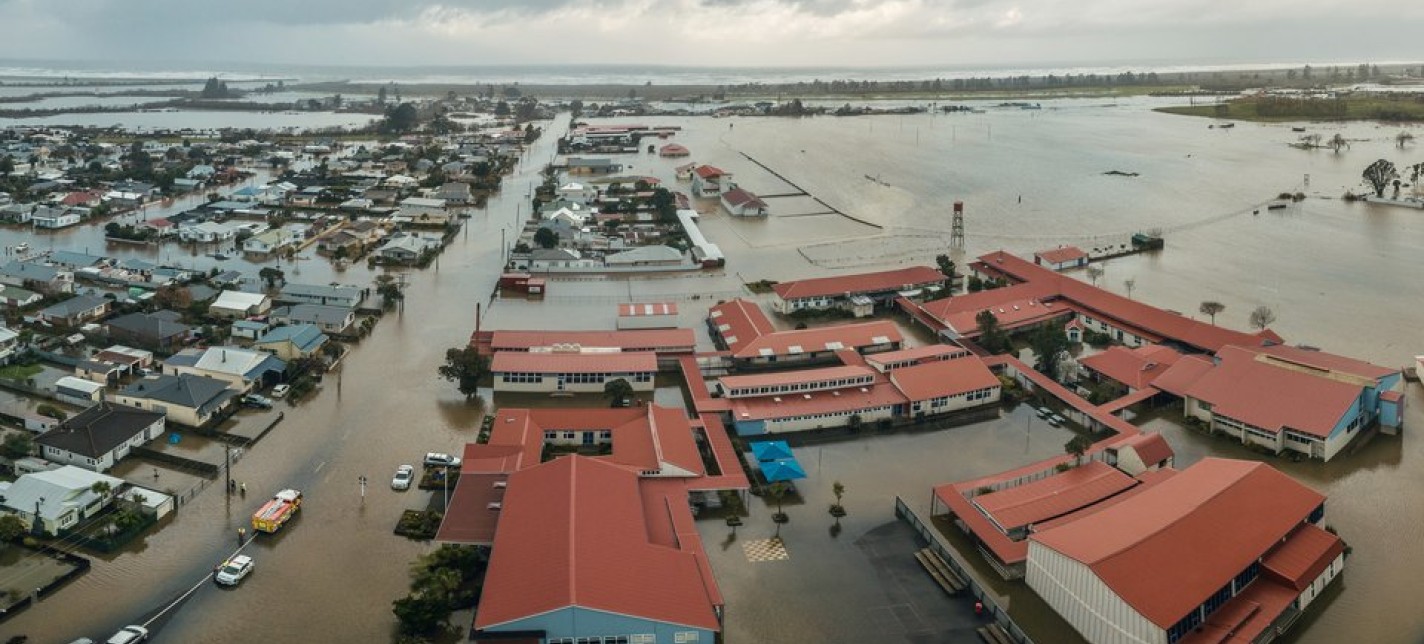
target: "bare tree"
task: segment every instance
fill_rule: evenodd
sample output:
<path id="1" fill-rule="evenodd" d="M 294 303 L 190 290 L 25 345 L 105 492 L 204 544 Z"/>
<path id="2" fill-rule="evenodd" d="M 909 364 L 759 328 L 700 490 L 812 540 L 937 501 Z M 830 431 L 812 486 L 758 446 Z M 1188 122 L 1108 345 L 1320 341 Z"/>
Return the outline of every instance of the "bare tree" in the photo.
<path id="1" fill-rule="evenodd" d="M 1249 315 L 1249 322 L 1251 326 L 1260 330 L 1264 330 L 1276 320 L 1274 312 L 1268 306 L 1262 305 L 1255 308 Z"/>
<path id="2" fill-rule="evenodd" d="M 1327 147 L 1330 147 L 1334 153 L 1338 154 L 1342 148 L 1349 148 L 1350 146 L 1348 141 L 1340 133 L 1336 133 L 1327 143 Z"/>
<path id="3" fill-rule="evenodd" d="M 1367 167 L 1363 173 L 1364 180 L 1372 189 L 1377 197 L 1382 197 L 1384 190 L 1400 177 L 1394 163 L 1384 159 L 1379 159 Z"/>
<path id="4" fill-rule="evenodd" d="M 1126 289 L 1128 297 L 1131 299 L 1132 298 L 1132 294 L 1136 284 L 1135 278 L 1131 278 L 1124 280 L 1123 284 Z"/>
<path id="5" fill-rule="evenodd" d="M 1086 274 L 1089 278 L 1092 284 L 1096 287 L 1096 282 L 1102 277 L 1105 271 L 1102 267 L 1090 265 L 1086 269 Z"/>
<path id="6" fill-rule="evenodd" d="M 1395 136 L 1397 148 L 1403 149 L 1408 144 L 1412 142 L 1415 138 L 1413 134 L 1407 131 L 1401 131 Z"/>
<path id="7" fill-rule="evenodd" d="M 1202 314 L 1207 315 L 1211 318 L 1211 323 L 1215 325 L 1215 316 L 1225 310 L 1226 306 L 1222 303 L 1215 301 L 1203 301 L 1200 306 L 1199 310 Z"/>

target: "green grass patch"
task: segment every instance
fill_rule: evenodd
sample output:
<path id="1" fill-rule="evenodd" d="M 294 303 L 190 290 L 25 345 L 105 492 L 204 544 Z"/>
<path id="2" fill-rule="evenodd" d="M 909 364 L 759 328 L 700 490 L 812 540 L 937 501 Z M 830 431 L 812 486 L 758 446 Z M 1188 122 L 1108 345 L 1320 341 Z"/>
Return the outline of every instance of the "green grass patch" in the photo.
<path id="1" fill-rule="evenodd" d="M 1155 109 L 1161 113 L 1258 122 L 1320 121 L 1352 121 L 1369 120 L 1391 122 L 1424 121 L 1424 101 L 1413 97 L 1348 96 L 1336 99 L 1299 99 L 1283 97 L 1258 97 L 1242 98 L 1217 104 L 1163 107 Z"/>
<path id="2" fill-rule="evenodd" d="M 0 367 L 0 379 L 19 381 L 24 381 L 38 374 L 43 371 L 42 367 L 37 364 L 13 364 Z"/>

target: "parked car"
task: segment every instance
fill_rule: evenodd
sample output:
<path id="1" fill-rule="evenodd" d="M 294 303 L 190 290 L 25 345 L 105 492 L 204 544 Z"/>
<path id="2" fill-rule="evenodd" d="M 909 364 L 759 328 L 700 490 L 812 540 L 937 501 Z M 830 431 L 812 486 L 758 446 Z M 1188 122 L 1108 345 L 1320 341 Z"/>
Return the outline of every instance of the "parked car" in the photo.
<path id="1" fill-rule="evenodd" d="M 408 490 L 411 485 L 414 475 L 414 466 L 407 464 L 402 464 L 397 469 L 391 483 L 392 490 Z"/>
<path id="2" fill-rule="evenodd" d="M 147 629 L 141 626 L 135 625 L 129 625 L 121 629 L 107 640 L 105 644 L 132 644 L 145 641 L 149 638 L 149 633 Z"/>
<path id="3" fill-rule="evenodd" d="M 458 467 L 462 462 L 460 458 L 448 454 L 431 452 L 426 454 L 424 460 L 424 465 L 432 467 Z"/>
<path id="4" fill-rule="evenodd" d="M 252 571 L 255 563 L 253 559 L 246 555 L 238 555 L 225 562 L 215 575 L 214 579 L 219 584 L 229 586 L 235 586 Z"/>
<path id="5" fill-rule="evenodd" d="M 279 399 L 283 398 L 290 391 L 290 385 L 283 383 L 284 384 L 279 384 L 273 387 L 270 393 L 272 398 Z"/>
<path id="6" fill-rule="evenodd" d="M 247 406 L 265 409 L 271 408 L 273 404 L 272 400 L 266 397 L 256 394 L 248 394 L 242 397 L 242 404 Z"/>
<path id="7" fill-rule="evenodd" d="M 1045 407 L 1038 407 L 1036 411 L 1037 416 L 1042 419 L 1047 419 L 1051 416 L 1053 412 L 1049 408 Z"/>

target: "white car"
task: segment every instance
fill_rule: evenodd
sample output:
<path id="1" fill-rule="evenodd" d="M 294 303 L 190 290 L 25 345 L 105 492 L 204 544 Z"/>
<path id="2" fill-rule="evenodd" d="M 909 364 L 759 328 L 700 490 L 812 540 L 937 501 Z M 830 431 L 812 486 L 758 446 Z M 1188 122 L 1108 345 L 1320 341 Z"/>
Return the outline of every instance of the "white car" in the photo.
<path id="1" fill-rule="evenodd" d="M 129 625 L 121 629 L 107 640 L 105 644 L 133 644 L 138 642 L 142 642 L 148 639 L 149 633 L 147 629 L 141 626 L 133 625 Z"/>
<path id="2" fill-rule="evenodd" d="M 404 464 L 398 467 L 392 480 L 391 485 L 392 489 L 397 490 L 409 490 L 414 476 L 415 469 L 412 465 Z"/>
<path id="3" fill-rule="evenodd" d="M 273 387 L 270 393 L 272 398 L 279 399 L 283 398 L 290 391 L 290 385 L 283 383 L 285 384 L 279 384 Z"/>
<path id="4" fill-rule="evenodd" d="M 254 561 L 251 557 L 244 555 L 238 555 L 225 562 L 215 575 L 214 579 L 219 584 L 229 586 L 235 586 L 253 570 Z"/>
<path id="5" fill-rule="evenodd" d="M 431 467 L 458 467 L 462 462 L 460 458 L 448 454 L 431 452 L 426 454 L 424 460 L 425 465 Z"/>

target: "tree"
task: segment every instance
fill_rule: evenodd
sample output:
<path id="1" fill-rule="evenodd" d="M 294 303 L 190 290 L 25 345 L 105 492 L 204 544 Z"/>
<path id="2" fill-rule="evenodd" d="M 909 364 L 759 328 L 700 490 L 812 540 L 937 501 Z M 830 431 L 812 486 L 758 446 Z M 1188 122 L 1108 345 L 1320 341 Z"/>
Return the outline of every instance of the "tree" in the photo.
<path id="1" fill-rule="evenodd" d="M 7 435 L 0 445 L 0 454 L 11 460 L 27 457 L 33 452 L 34 444 L 32 437 L 26 432 L 18 432 Z"/>
<path id="2" fill-rule="evenodd" d="M 1060 378 L 1059 369 L 1061 355 L 1067 352 L 1069 344 L 1066 334 L 1058 327 L 1050 324 L 1039 328 L 1030 337 L 1030 345 L 1038 361 L 1038 370 L 1056 380 Z"/>
<path id="3" fill-rule="evenodd" d="M 603 395 L 611 400 L 611 406 L 616 407 L 622 407 L 626 401 L 630 399 L 634 393 L 634 388 L 625 378 L 618 378 L 605 382 Z"/>
<path id="4" fill-rule="evenodd" d="M 940 271 L 948 280 L 952 281 L 955 275 L 955 264 L 948 255 L 941 254 L 936 257 L 937 265 Z"/>
<path id="5" fill-rule="evenodd" d="M 508 102 L 501 100 L 496 103 L 494 113 L 496 117 L 508 117 L 510 113 L 510 108 Z"/>
<path id="6" fill-rule="evenodd" d="M 392 132 L 407 132 L 415 128 L 418 123 L 419 116 L 416 107 L 409 103 L 403 103 L 388 112 L 386 119 L 386 128 Z"/>
<path id="7" fill-rule="evenodd" d="M 266 284 L 269 289 L 275 288 L 277 282 L 281 282 L 285 283 L 285 275 L 283 271 L 274 267 L 264 267 L 259 270 L 259 276 Z"/>
<path id="8" fill-rule="evenodd" d="M 551 228 L 545 227 L 541 227 L 534 233 L 534 240 L 541 248 L 548 249 L 555 248 L 559 242 L 559 236 Z"/>
<path id="9" fill-rule="evenodd" d="M 4 514 L 0 516 L 0 541 L 7 542 L 12 542 L 17 540 L 25 534 L 26 530 L 25 526 L 22 520 L 16 516 L 11 514 Z"/>
<path id="10" fill-rule="evenodd" d="M 9 155 L 6 155 L 2 158 L 0 158 L 0 174 L 4 174 L 7 175 L 14 172 L 15 166 L 13 157 Z"/>
<path id="11" fill-rule="evenodd" d="M 112 490 L 112 486 L 106 481 L 97 481 L 91 486 L 90 490 L 101 497 L 106 497 Z"/>
<path id="12" fill-rule="evenodd" d="M 845 487 L 839 480 L 833 481 L 832 490 L 836 502 L 830 506 L 830 513 L 838 520 L 846 514 L 842 502 L 842 497 L 845 491 Z"/>
<path id="13" fill-rule="evenodd" d="M 404 296 L 400 286 L 395 277 L 389 274 L 383 274 L 376 277 L 376 281 L 377 285 L 376 290 L 377 294 L 381 296 L 384 307 L 388 309 L 394 307 L 395 304 L 403 300 Z"/>
<path id="14" fill-rule="evenodd" d="M 377 99 L 378 103 L 384 105 L 387 101 L 387 88 L 383 86 L 378 89 L 378 94 Z"/>
<path id="15" fill-rule="evenodd" d="M 479 380 L 485 375 L 488 367 L 487 360 L 478 354 L 477 350 L 473 347 L 453 348 L 447 350 L 445 364 L 438 367 L 438 372 L 441 377 L 447 380 L 458 384 L 458 390 L 468 398 L 474 396 L 477 392 Z"/>
<path id="16" fill-rule="evenodd" d="M 36 412 L 40 415 L 49 417 L 63 422 L 67 417 L 67 413 L 63 410 L 53 405 L 46 403 L 36 406 Z"/>
<path id="17" fill-rule="evenodd" d="M 785 523 L 789 522 L 789 516 L 782 511 L 782 503 L 786 494 L 790 491 L 786 482 L 782 481 L 778 481 L 771 484 L 767 489 L 767 494 L 771 496 L 776 503 L 777 510 L 773 515 L 773 520 L 776 525 L 776 530 L 775 537 L 779 538 L 779 531 L 781 526 Z"/>
<path id="18" fill-rule="evenodd" d="M 986 350 L 992 353 L 1000 353 L 1007 349 L 1007 343 L 1003 333 L 999 326 L 997 318 L 992 312 L 986 309 L 978 314 L 976 318 L 979 334 L 979 343 Z"/>
<path id="19" fill-rule="evenodd" d="M 1364 180 L 1374 191 L 1376 197 L 1382 197 L 1384 191 L 1391 183 L 1399 178 L 1399 174 L 1394 164 L 1386 159 L 1379 159 L 1368 166 L 1363 173 Z"/>
<path id="20" fill-rule="evenodd" d="M 397 618 L 403 633 L 414 635 L 427 634 L 445 628 L 452 608 L 443 599 L 414 594 L 393 601 L 393 612 Z"/>
<path id="21" fill-rule="evenodd" d="M 1413 134 L 1407 131 L 1402 131 L 1396 135 L 1396 144 L 1398 148 L 1403 149 L 1408 144 L 1414 141 L 1415 138 Z"/>
<path id="22" fill-rule="evenodd" d="M 852 432 L 859 431 L 863 423 L 863 418 L 858 414 L 852 414 L 847 417 L 847 426 Z"/>
<path id="23" fill-rule="evenodd" d="M 1251 326 L 1260 330 L 1264 330 L 1277 319 L 1274 313 L 1268 306 L 1262 305 L 1252 311 L 1249 316 L 1249 322 Z"/>
<path id="24" fill-rule="evenodd" d="M 521 241 L 514 245 L 513 252 L 516 253 L 529 253 L 531 250 L 530 246 L 525 241 Z"/>
<path id="25" fill-rule="evenodd" d="M 1203 301 L 1200 305 L 1199 310 L 1201 314 L 1208 315 L 1211 319 L 1211 323 L 1215 325 L 1215 316 L 1226 309 L 1225 305 L 1216 301 Z"/>
<path id="26" fill-rule="evenodd" d="M 1132 297 L 1132 293 L 1135 287 L 1136 283 L 1135 278 L 1131 278 L 1124 280 L 1124 286 L 1127 292 L 1129 299 L 1133 298 Z"/>
<path id="27" fill-rule="evenodd" d="M 190 291 L 187 288 L 175 285 L 166 285 L 156 290 L 152 300 L 157 307 L 178 311 L 187 310 L 193 303 Z"/>
<path id="28" fill-rule="evenodd" d="M 1098 266 L 1090 265 L 1086 268 L 1086 274 L 1089 278 L 1092 284 L 1096 287 L 1096 282 L 1102 277 L 1105 271 L 1102 267 Z"/>
<path id="29" fill-rule="evenodd" d="M 1327 147 L 1330 147 L 1334 153 L 1338 154 L 1342 148 L 1348 148 L 1349 144 L 1342 134 L 1336 133 L 1327 143 Z"/>
<path id="30" fill-rule="evenodd" d="M 1081 458 L 1092 445 L 1092 441 L 1088 436 L 1079 434 L 1075 436 L 1066 443 L 1064 447 L 1066 453 L 1072 454 L 1075 458 L 1075 464 L 1081 463 Z"/>

